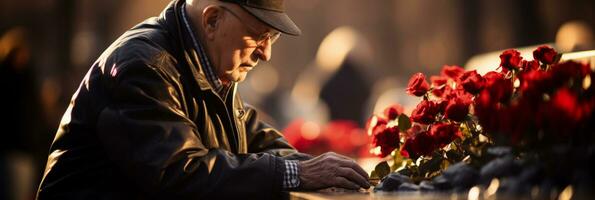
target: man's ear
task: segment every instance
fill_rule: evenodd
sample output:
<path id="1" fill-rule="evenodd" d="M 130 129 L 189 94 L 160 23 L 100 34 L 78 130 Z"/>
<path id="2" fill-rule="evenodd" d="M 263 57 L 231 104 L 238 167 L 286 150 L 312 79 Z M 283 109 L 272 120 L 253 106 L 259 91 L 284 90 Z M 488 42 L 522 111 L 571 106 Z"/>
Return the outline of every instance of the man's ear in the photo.
<path id="1" fill-rule="evenodd" d="M 205 32 L 205 35 L 208 40 L 210 40 L 214 39 L 216 30 L 219 28 L 221 19 L 222 19 L 223 10 L 217 6 L 211 5 L 203 9 L 202 16 L 202 21 L 201 23 Z"/>

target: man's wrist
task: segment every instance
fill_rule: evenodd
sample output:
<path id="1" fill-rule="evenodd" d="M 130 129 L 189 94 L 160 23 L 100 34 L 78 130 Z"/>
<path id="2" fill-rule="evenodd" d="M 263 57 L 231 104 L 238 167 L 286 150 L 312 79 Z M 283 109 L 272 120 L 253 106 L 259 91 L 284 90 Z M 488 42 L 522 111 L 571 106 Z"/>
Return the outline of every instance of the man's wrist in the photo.
<path id="1" fill-rule="evenodd" d="M 285 160 L 285 172 L 283 176 L 283 188 L 286 189 L 293 189 L 298 187 L 300 183 L 299 176 L 298 160 Z"/>

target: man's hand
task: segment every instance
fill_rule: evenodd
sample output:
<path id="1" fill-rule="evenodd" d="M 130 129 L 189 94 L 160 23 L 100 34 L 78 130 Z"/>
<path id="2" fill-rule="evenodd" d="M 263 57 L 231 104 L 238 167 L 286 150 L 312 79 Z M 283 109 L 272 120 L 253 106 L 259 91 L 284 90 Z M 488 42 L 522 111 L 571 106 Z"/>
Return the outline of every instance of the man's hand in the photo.
<path id="1" fill-rule="evenodd" d="M 299 169 L 300 189 L 310 190 L 321 189 L 331 187 L 338 187 L 348 189 L 356 190 L 361 187 L 366 189 L 370 187 L 368 180 L 369 176 L 355 161 L 345 156 L 337 154 L 332 152 L 328 152 L 312 159 L 304 161 L 300 161 L 298 165 Z"/>

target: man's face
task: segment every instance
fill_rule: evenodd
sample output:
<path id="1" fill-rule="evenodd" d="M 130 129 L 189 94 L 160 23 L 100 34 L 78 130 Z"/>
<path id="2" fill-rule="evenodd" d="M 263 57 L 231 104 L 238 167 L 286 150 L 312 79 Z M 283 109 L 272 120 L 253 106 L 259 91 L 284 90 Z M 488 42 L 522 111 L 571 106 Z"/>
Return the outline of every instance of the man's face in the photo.
<path id="1" fill-rule="evenodd" d="M 211 62 L 216 66 L 219 78 L 224 82 L 239 82 L 244 80 L 247 74 L 257 64 L 260 59 L 267 61 L 271 58 L 271 45 L 278 36 L 278 32 L 260 21 L 246 11 L 236 5 L 221 6 L 221 23 L 217 30 L 212 42 L 208 45 L 212 48 Z"/>

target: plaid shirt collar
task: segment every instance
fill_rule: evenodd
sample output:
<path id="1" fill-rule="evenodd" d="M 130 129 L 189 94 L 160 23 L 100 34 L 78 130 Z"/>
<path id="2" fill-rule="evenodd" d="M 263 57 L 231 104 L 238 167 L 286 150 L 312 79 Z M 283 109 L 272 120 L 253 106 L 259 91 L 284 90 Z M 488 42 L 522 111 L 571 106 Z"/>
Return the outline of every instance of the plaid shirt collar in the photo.
<path id="1" fill-rule="evenodd" d="M 203 71 L 205 72 L 206 77 L 208 81 L 218 94 L 222 94 L 225 88 L 221 80 L 217 76 L 214 70 L 206 53 L 201 45 L 196 38 L 193 30 L 190 25 L 186 16 L 185 5 L 187 4 L 183 3 L 181 11 L 183 20 L 186 28 L 193 42 L 194 48 L 197 53 L 199 57 L 199 61 Z"/>

